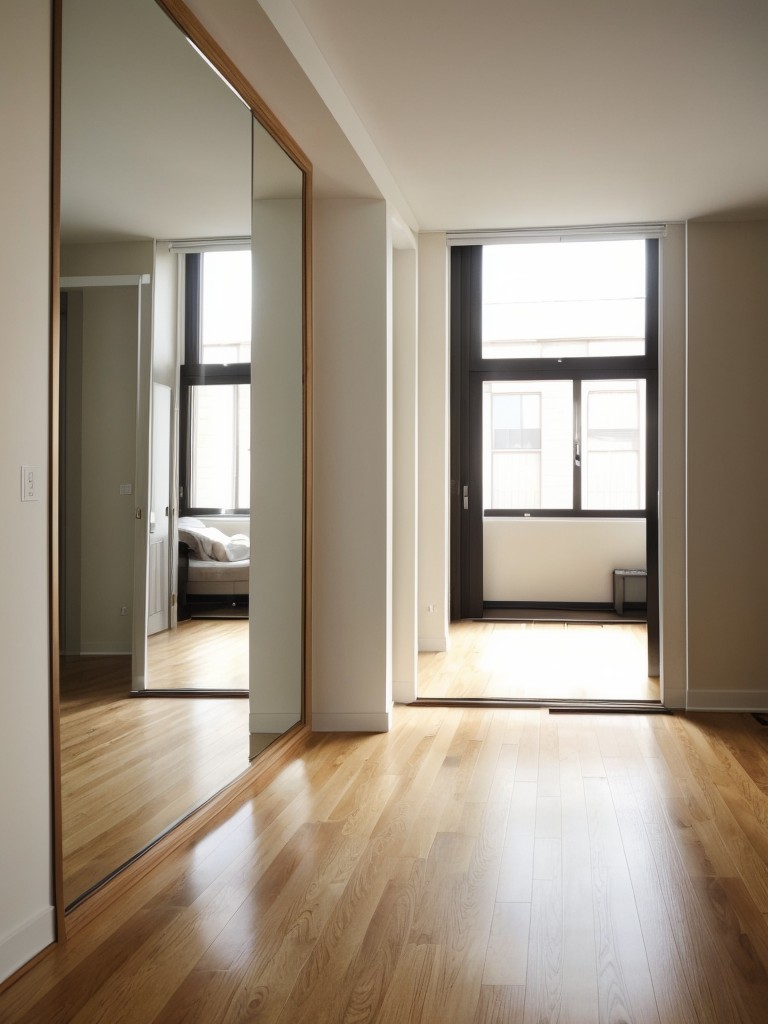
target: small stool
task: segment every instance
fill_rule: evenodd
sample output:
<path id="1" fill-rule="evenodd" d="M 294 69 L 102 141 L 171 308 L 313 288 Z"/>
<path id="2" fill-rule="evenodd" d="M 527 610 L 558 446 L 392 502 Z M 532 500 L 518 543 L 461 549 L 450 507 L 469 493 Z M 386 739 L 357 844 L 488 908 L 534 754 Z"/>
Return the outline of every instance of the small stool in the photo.
<path id="1" fill-rule="evenodd" d="M 625 582 L 627 578 L 647 578 L 647 571 L 639 569 L 614 569 L 613 574 L 614 608 L 617 615 L 623 615 L 625 595 Z"/>

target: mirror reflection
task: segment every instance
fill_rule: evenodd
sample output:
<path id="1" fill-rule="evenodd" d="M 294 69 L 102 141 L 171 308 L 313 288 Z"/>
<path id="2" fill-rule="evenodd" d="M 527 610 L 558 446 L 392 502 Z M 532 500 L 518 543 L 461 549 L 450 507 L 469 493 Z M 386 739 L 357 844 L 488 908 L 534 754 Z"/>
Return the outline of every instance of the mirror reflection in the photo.
<path id="1" fill-rule="evenodd" d="M 65 905 L 71 906 L 247 767 L 249 760 L 302 718 L 304 653 L 304 482 L 303 173 L 152 0 L 62 0 L 61 156 L 60 591 L 62 816 Z"/>

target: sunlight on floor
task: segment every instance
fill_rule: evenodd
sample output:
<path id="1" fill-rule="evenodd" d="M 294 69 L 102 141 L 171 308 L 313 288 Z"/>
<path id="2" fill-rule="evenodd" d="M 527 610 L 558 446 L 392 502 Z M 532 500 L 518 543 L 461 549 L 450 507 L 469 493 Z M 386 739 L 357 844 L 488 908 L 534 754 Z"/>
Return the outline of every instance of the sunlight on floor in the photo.
<path id="1" fill-rule="evenodd" d="M 647 676 L 647 636 L 645 624 L 623 624 L 499 623 L 464 621 L 450 625 L 450 650 L 441 654 L 419 654 L 419 696 L 461 698 L 534 698 L 629 700 L 654 700 L 659 698 L 658 680 Z"/>

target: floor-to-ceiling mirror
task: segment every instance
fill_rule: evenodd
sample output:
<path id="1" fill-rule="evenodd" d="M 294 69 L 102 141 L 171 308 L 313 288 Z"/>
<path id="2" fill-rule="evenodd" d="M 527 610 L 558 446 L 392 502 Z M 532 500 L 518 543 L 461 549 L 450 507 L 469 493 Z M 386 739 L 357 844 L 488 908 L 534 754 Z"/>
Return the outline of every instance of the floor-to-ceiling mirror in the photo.
<path id="1" fill-rule="evenodd" d="M 61 0 L 60 206 L 59 249 L 61 293 L 58 564 L 59 580 L 61 800 L 64 906 L 71 906 L 246 768 L 253 757 L 303 718 L 305 672 L 308 656 L 306 593 L 308 537 L 307 438 L 307 162 L 268 114 L 269 131 L 253 115 L 265 116 L 258 97 L 238 78 L 239 97 L 220 75 L 233 70 L 178 0 Z"/>

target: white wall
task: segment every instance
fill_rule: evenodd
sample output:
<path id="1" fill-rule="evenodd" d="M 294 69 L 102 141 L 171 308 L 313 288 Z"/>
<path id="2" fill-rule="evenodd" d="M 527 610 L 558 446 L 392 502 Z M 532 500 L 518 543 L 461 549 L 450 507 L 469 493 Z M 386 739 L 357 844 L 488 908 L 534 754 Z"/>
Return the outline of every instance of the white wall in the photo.
<path id="1" fill-rule="evenodd" d="M 483 597 L 485 601 L 540 602 L 576 602 L 613 603 L 613 568 L 646 568 L 645 520 L 623 519 L 581 519 L 577 520 L 532 518 L 517 519 L 489 518 L 483 522 Z"/>
<path id="2" fill-rule="evenodd" d="M 30 0 L 23 4 L 4 4 L 0 43 L 0 114 L 5 140 L 0 150 L 0 224 L 0 307 L 4 323 L 0 341 L 4 372 L 0 376 L 0 518 L 4 536 L 10 539 L 3 552 L 3 586 L 0 590 L 0 636 L 2 640 L 2 667 L 0 671 L 0 817 L 0 980 L 6 977 L 55 937 L 51 876 L 49 626 L 48 589 L 49 178 L 50 4 L 47 0 Z M 39 501 L 20 502 L 21 465 L 38 467 Z"/>
<path id="3" fill-rule="evenodd" d="M 316 200 L 314 216 L 314 424 L 313 631 L 313 727 L 318 730 L 335 729 L 385 731 L 391 723 L 391 434 L 389 419 L 391 401 L 391 339 L 388 332 L 389 296 L 389 249 L 387 209 L 383 201 L 353 200 Z"/>
<path id="4" fill-rule="evenodd" d="M 418 408 L 417 255 L 415 249 L 395 249 L 393 253 L 393 596 L 392 604 L 393 628 L 393 696 L 396 701 L 407 702 L 416 698 L 418 629 L 417 590 L 418 528 Z"/>
<path id="5" fill-rule="evenodd" d="M 249 635 L 250 732 L 282 733 L 301 719 L 303 607 L 303 478 L 302 305 L 298 298 L 302 291 L 302 207 L 300 198 L 253 202 L 253 325 L 251 404 L 251 555 Z"/>
<path id="6" fill-rule="evenodd" d="M 686 681 L 685 511 L 685 410 L 686 406 L 685 347 L 686 314 L 685 301 L 685 228 L 682 224 L 668 225 L 666 237 L 660 241 L 660 343 L 659 412 L 661 443 L 659 457 L 660 498 L 659 503 L 659 565 L 660 587 L 661 690 L 665 704 L 670 707 L 684 707 L 686 702 Z"/>
<path id="7" fill-rule="evenodd" d="M 449 613 L 449 552 L 450 530 L 448 495 L 449 465 L 449 429 L 448 252 L 444 232 L 419 235 L 419 362 L 418 366 L 419 440 L 419 508 L 418 565 L 419 569 L 418 604 L 419 651 L 443 651 L 447 649 Z"/>
<path id="8" fill-rule="evenodd" d="M 766 440 L 768 436 L 768 341 L 768 222 L 688 224 L 688 577 L 689 707 L 761 710 L 768 708 L 768 632 L 765 625 L 765 568 L 768 563 Z"/>

